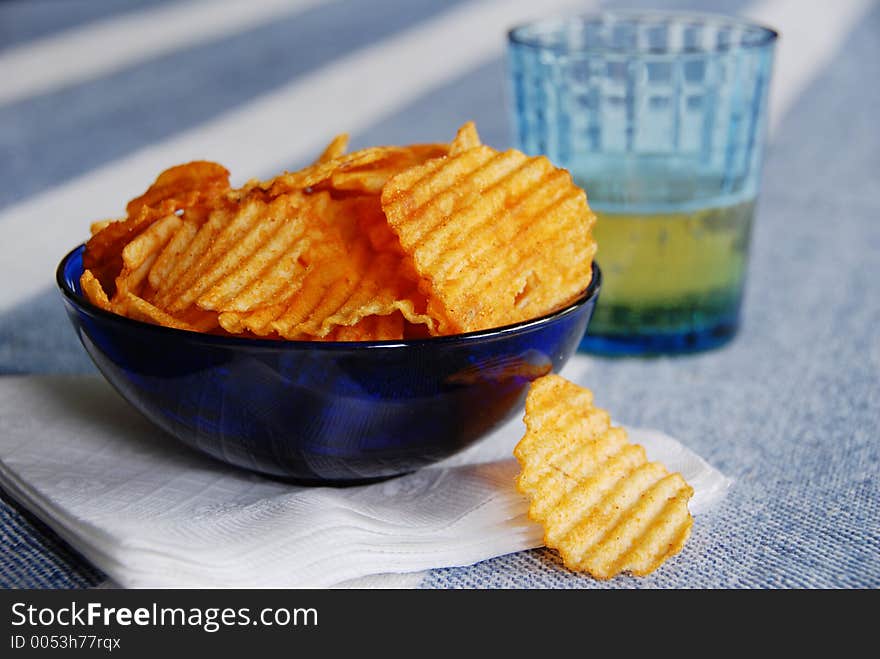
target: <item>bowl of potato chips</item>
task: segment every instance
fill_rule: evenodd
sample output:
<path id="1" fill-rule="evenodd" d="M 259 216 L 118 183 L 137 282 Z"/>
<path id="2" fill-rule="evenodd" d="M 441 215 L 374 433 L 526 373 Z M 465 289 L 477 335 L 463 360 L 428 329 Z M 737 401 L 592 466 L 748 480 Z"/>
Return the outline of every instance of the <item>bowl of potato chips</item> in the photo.
<path id="1" fill-rule="evenodd" d="M 398 475 L 442 459 L 473 443 L 520 411 L 528 383 L 561 367 L 575 350 L 589 322 L 601 283 L 591 231 L 594 220 L 583 191 L 546 159 L 481 145 L 473 124 L 465 124 L 451 143 L 369 148 L 346 153 L 347 136 L 335 138 L 315 163 L 303 169 L 232 189 L 227 171 L 217 163 L 195 162 L 166 169 L 144 194 L 128 203 L 124 218 L 93 223 L 91 238 L 63 258 L 56 275 L 69 316 L 88 354 L 122 396 L 159 426 L 189 446 L 237 466 L 305 482 L 350 483 Z"/>

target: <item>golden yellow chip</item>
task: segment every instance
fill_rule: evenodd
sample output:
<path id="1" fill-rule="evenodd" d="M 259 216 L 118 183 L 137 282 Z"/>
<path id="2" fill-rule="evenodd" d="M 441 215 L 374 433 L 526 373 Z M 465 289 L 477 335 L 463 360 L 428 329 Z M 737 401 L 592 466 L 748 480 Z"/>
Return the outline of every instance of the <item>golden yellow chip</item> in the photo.
<path id="1" fill-rule="evenodd" d="M 108 220 L 103 220 L 92 222 L 90 226 L 90 234 L 93 236 L 109 226 L 110 224 L 115 223 L 120 223 L 126 221 L 123 219 L 106 219 Z"/>
<path id="2" fill-rule="evenodd" d="M 148 274 L 162 249 L 181 227 L 184 222 L 176 215 L 170 215 L 153 223 L 136 238 L 127 244 L 122 251 L 123 268 L 116 280 L 115 296 L 124 296 L 128 293 L 140 293 L 141 284 L 148 278 Z"/>
<path id="3" fill-rule="evenodd" d="M 306 232 L 303 206 L 308 206 L 300 195 L 287 195 L 267 203 L 254 196 L 243 202 L 235 214 L 225 208 L 215 211 L 201 227 L 185 222 L 152 265 L 149 275 L 150 286 L 155 289 L 154 304 L 180 320 L 195 316 L 197 320 L 188 323 L 196 327 L 216 327 L 218 313 L 205 313 L 236 309 L 244 311 L 264 305 L 278 294 L 286 295 L 295 284 L 296 273 L 305 271 L 299 260 L 309 243 L 303 239 Z"/>
<path id="4" fill-rule="evenodd" d="M 453 141 L 450 145 L 449 152 L 449 156 L 454 156 L 481 145 L 481 143 L 474 121 L 469 121 L 462 126 L 458 131 Z"/>
<path id="5" fill-rule="evenodd" d="M 383 161 L 402 148 L 400 147 L 370 147 L 348 154 L 344 154 L 332 159 L 318 162 L 306 168 L 293 172 L 286 172 L 266 182 L 262 186 L 271 198 L 286 194 L 300 192 L 318 185 L 330 179 L 335 173 L 367 166 Z"/>
<path id="6" fill-rule="evenodd" d="M 379 167 L 346 171 L 340 171 L 333 174 L 329 179 L 330 187 L 335 190 L 356 192 L 364 194 L 380 194 L 388 179 L 407 168 L 393 162 Z"/>
<path id="7" fill-rule="evenodd" d="M 175 317 L 190 327 L 193 331 L 204 332 L 211 332 L 219 327 L 218 313 L 210 310 L 203 310 L 196 307 L 191 308 Z"/>
<path id="8" fill-rule="evenodd" d="M 380 195 L 385 185 L 390 178 L 410 168 L 431 159 L 446 155 L 449 148 L 444 144 L 425 144 L 397 148 L 380 161 L 353 168 L 340 169 L 332 174 L 329 179 L 329 185 L 332 189 L 341 191 L 356 192 L 363 194 Z"/>
<path id="9" fill-rule="evenodd" d="M 289 339 L 326 339 L 339 327 L 352 327 L 368 316 L 388 316 L 397 311 L 411 323 L 423 323 L 433 330 L 435 321 L 425 314 L 427 302 L 420 293 L 411 265 L 400 252 L 396 237 L 385 225 L 378 198 L 374 196 L 334 199 L 327 190 L 307 195 L 285 195 L 272 201 L 269 206 L 282 208 L 280 215 L 287 223 L 250 254 L 238 260 L 235 270 L 222 270 L 218 277 L 213 272 L 228 259 L 225 254 L 238 253 L 247 235 L 239 233 L 237 244 L 223 246 L 222 251 L 202 261 L 215 263 L 199 270 L 198 278 L 189 273 L 184 281 L 214 281 L 196 300 L 198 308 L 217 310 L 219 325 L 231 333 L 249 332 L 257 336 L 278 336 Z M 384 326 L 375 328 L 371 326 L 364 330 L 397 338 L 401 333 Z M 175 290 L 167 299 L 183 300 L 192 297 Z M 253 232 L 266 223 L 264 219 L 254 224 Z M 177 312 L 178 307 L 172 302 L 169 310 Z"/>
<path id="10" fill-rule="evenodd" d="M 269 324 L 279 317 L 287 309 L 293 296 L 285 298 L 283 302 L 269 305 L 245 312 L 226 311 L 219 313 L 218 322 L 223 329 L 232 334 L 242 334 L 248 332 L 259 337 L 266 337 L 272 334 L 273 330 Z"/>
<path id="11" fill-rule="evenodd" d="M 160 293 L 160 298 L 170 311 L 182 311 L 192 305 L 204 293 L 220 279 L 230 274 L 247 258 L 287 222 L 284 218 L 273 213 L 266 203 L 253 197 L 242 204 L 233 218 L 217 233 L 206 250 L 181 280 L 171 289 Z M 280 199 L 280 206 L 285 206 L 290 197 L 286 196 Z M 211 225 L 210 221 L 204 225 L 203 229 Z"/>
<path id="12" fill-rule="evenodd" d="M 462 125 L 452 143 L 370 147 L 346 154 L 348 135 L 336 136 L 312 165 L 265 181 L 252 179 L 239 189 L 230 189 L 227 170 L 214 162 L 196 161 L 162 171 L 146 192 L 128 203 L 126 219 L 94 223 L 83 257 L 82 290 L 97 306 L 139 319 L 185 329 L 299 340 L 354 340 L 418 338 L 500 326 L 541 315 L 570 301 L 588 285 L 594 245 L 590 235 L 591 213 L 566 172 L 554 169 L 545 158 L 530 158 L 516 151 L 501 153 L 482 145 L 473 122 Z M 544 366 L 499 364 L 492 378 L 535 378 Z M 462 382 L 474 375 L 464 372 Z"/>
<path id="13" fill-rule="evenodd" d="M 345 132 L 334 137 L 321 154 L 316 160 L 314 164 L 320 164 L 340 157 L 345 154 L 349 140 L 349 135 Z"/>
<path id="14" fill-rule="evenodd" d="M 114 302 L 114 310 L 118 313 L 140 321 L 172 328 L 195 331 L 194 327 L 184 321 L 180 320 L 169 314 L 142 298 L 130 292 L 124 292 L 117 297 Z"/>
<path id="15" fill-rule="evenodd" d="M 294 287 L 303 278 L 310 259 L 309 250 L 321 240 L 323 222 L 320 213 L 329 197 L 318 195 L 307 197 L 288 195 L 276 199 L 264 207 L 262 217 L 248 232 L 239 234 L 237 244 L 221 257 L 215 257 L 214 261 L 220 269 L 217 275 L 211 268 L 205 276 L 214 283 L 198 296 L 197 303 L 200 308 L 227 311 L 248 311 L 277 301 L 277 295 L 284 289 Z M 251 241 L 251 235 L 257 236 Z"/>
<path id="16" fill-rule="evenodd" d="M 403 255 L 397 235 L 388 227 L 379 196 L 370 194 L 333 199 L 325 192 L 331 200 L 320 211 L 322 220 L 329 226 L 339 231 L 345 244 L 353 245 L 366 237 L 375 252 L 391 251 Z"/>
<path id="17" fill-rule="evenodd" d="M 106 311 L 111 311 L 111 304 L 106 293 L 98 280 L 94 275 L 91 270 L 85 269 L 80 279 L 80 285 L 84 295 L 96 306 Z"/>
<path id="18" fill-rule="evenodd" d="M 193 237 L 187 248 L 177 252 L 175 267 L 163 277 L 158 275 L 152 283 L 157 290 L 157 304 L 173 313 L 183 312 L 198 300 L 203 309 L 215 309 L 224 301 L 234 297 L 261 275 L 262 271 L 276 262 L 304 233 L 300 195 L 286 195 L 267 203 L 257 197 L 247 198 L 233 215 L 224 209 L 215 212 Z M 168 250 L 180 250 L 181 246 L 171 243 Z"/>
<path id="19" fill-rule="evenodd" d="M 191 228 L 187 229 L 186 234 L 182 237 L 183 243 L 179 244 L 177 240 L 172 240 L 165 249 L 174 255 L 169 254 L 170 267 L 156 273 L 155 282 L 151 271 L 150 276 L 150 283 L 157 291 L 156 298 L 157 304 L 164 307 L 174 300 L 177 293 L 189 285 L 189 274 L 197 264 L 202 263 L 223 228 L 229 225 L 235 214 L 234 209 L 223 206 L 212 211 L 207 222 L 203 223 L 190 238 Z M 164 251 L 157 259 L 156 266 L 163 265 Z"/>
<path id="20" fill-rule="evenodd" d="M 229 194 L 228 172 L 219 164 L 203 161 L 199 161 L 173 167 L 161 173 L 145 193 L 129 202 L 125 220 L 103 223 L 93 226 L 93 236 L 88 240 L 83 257 L 84 268 L 91 270 L 111 298 L 115 293 L 115 281 L 123 269 L 122 249 L 155 222 L 171 214 L 178 213 L 185 219 L 195 219 L 205 215 Z"/>
<path id="21" fill-rule="evenodd" d="M 185 221 L 177 232 L 161 251 L 149 272 L 148 277 L 149 284 L 155 291 L 168 283 L 170 274 L 177 265 L 184 251 L 188 249 L 199 230 L 200 225 L 194 222 Z"/>
<path id="22" fill-rule="evenodd" d="M 375 253 L 366 241 L 361 240 L 350 246 L 344 259 L 332 258 L 332 262 L 320 262 L 313 268 L 287 306 L 268 326 L 284 338 L 325 337 L 337 327 L 356 325 L 363 317 L 389 315 L 398 310 L 411 324 L 423 323 L 431 330 L 435 323 L 424 311 L 425 301 L 420 299 L 415 282 L 405 278 L 406 269 L 399 256 L 392 253 Z M 257 334 L 259 329 L 245 325 Z"/>
<path id="23" fill-rule="evenodd" d="M 325 338 L 336 341 L 364 341 L 401 340 L 404 336 L 405 319 L 399 311 L 388 315 L 380 316 L 373 315 L 364 317 L 355 324 L 350 326 L 338 326 Z"/>
<path id="24" fill-rule="evenodd" d="M 163 202 L 169 202 L 172 211 L 185 210 L 191 207 L 205 204 L 210 205 L 229 191 L 229 172 L 219 164 L 207 161 L 195 161 L 189 163 L 172 167 L 162 172 L 144 194 L 130 201 L 126 208 L 129 218 L 136 216 L 144 208 L 166 208 Z"/>
<path id="25" fill-rule="evenodd" d="M 625 429 L 611 426 L 609 414 L 593 406 L 592 393 L 556 375 L 548 375 L 533 382 L 526 401 L 526 434 L 513 451 L 522 468 L 516 486 L 531 499 L 529 516 L 544 527 L 546 545 L 559 551 L 568 569 L 588 572 L 596 578 L 608 579 L 622 572 L 643 576 L 653 571 L 667 559 L 681 550 L 689 536 L 693 521 L 686 505 L 694 491 L 677 472 L 670 474 L 661 463 L 648 462 L 643 447 L 628 443 Z"/>
<path id="26" fill-rule="evenodd" d="M 442 144 L 424 144 L 405 146 L 384 146 L 370 147 L 332 158 L 328 160 L 320 160 L 308 167 L 294 172 L 287 172 L 259 185 L 260 189 L 265 190 L 270 198 L 286 194 L 298 192 L 328 184 L 332 187 L 334 178 L 345 189 L 367 192 L 378 194 L 381 190 L 381 185 L 388 177 L 413 165 L 447 153 L 449 146 Z M 379 173 L 379 175 L 369 174 L 371 170 Z"/>
<path id="27" fill-rule="evenodd" d="M 127 244 L 122 251 L 123 263 L 126 268 L 134 269 L 142 265 L 148 257 L 157 253 L 176 233 L 184 222 L 176 215 L 169 215 L 152 224 L 136 238 Z"/>
<path id="28" fill-rule="evenodd" d="M 388 181 L 382 193 L 382 205 L 391 228 L 398 234 L 403 249 L 410 254 L 417 273 L 427 283 L 426 292 L 432 301 L 429 313 L 448 322 L 447 331 L 471 331 L 501 326 L 544 315 L 573 300 L 588 287 L 591 277 L 591 264 L 596 248 L 590 232 L 595 219 L 580 188 L 574 185 L 567 171 L 555 168 L 545 157 L 531 158 L 515 150 L 499 152 L 486 146 L 473 147 L 457 155 L 435 159 L 409 169 Z"/>

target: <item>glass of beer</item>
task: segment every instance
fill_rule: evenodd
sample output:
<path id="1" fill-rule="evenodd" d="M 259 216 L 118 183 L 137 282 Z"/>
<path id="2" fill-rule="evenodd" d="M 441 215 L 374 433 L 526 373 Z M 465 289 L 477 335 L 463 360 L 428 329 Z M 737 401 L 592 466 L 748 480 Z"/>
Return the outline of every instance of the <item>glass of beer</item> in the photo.
<path id="1" fill-rule="evenodd" d="M 602 293 L 581 349 L 606 354 L 676 353 L 707 349 L 728 342 L 737 331 L 764 146 L 769 85 L 776 31 L 733 18 L 702 14 L 659 12 L 615 12 L 592 16 L 544 20 L 510 30 L 508 51 L 513 122 L 517 147 L 529 154 L 543 154 L 571 172 L 576 182 L 584 188 L 598 220 L 594 230 L 603 277 Z"/>

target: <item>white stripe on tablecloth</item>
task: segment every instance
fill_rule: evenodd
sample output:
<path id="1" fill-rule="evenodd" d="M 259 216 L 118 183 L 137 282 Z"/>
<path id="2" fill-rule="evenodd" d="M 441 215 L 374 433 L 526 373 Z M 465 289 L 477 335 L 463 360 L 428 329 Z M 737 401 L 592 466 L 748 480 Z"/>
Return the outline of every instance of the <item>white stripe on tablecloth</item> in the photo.
<path id="1" fill-rule="evenodd" d="M 193 129 L 140 150 L 39 195 L 7 208 L 0 216 L 0 244 L 13 246 L 4 261 L 6 271 L 15 273 L 15 285 L 0 287 L 0 312 L 10 308 L 48 286 L 59 258 L 86 237 L 89 221 L 121 213 L 126 200 L 141 193 L 158 172 L 175 163 L 204 158 L 215 160 L 229 167 L 238 180 L 275 171 L 290 163 L 311 157 L 336 132 L 362 130 L 434 88 L 498 56 L 503 51 L 507 26 L 535 17 L 536 9 L 533 0 L 497 0 L 479 2 L 455 8 L 378 44 L 347 55 L 317 71 Z M 540 13 L 595 8 L 596 0 L 547 0 L 541 4 Z M 425 135 L 426 141 L 452 136 Z M 467 108 L 462 108 L 462 122 L 468 118 Z"/>
<path id="2" fill-rule="evenodd" d="M 875 0 L 837 0 L 833 3 L 819 0 L 766 0 L 749 5 L 743 13 L 746 17 L 779 30 L 780 34 L 775 57 L 769 112 L 769 129 L 772 133 L 784 116 L 819 72 L 825 69 L 849 33 L 875 3 Z"/>
<path id="3" fill-rule="evenodd" d="M 191 0 L 130 13 L 73 29 L 13 48 L 0 54 L 0 105 L 104 75 L 175 50 L 240 32 L 283 15 L 301 12 L 314 6 L 325 4 L 329 0 L 226 0 L 222 3 L 200 0 Z"/>

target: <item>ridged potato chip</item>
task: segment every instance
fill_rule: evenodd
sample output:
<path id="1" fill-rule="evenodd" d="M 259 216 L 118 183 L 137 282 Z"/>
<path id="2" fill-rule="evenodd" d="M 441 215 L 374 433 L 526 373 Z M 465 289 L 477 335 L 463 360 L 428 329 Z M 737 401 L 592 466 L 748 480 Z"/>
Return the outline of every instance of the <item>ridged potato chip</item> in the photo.
<path id="1" fill-rule="evenodd" d="M 200 230 L 211 233 L 206 249 L 173 287 L 166 289 L 158 288 L 157 301 L 173 312 L 181 312 L 193 304 L 199 297 L 220 280 L 235 271 L 243 261 L 268 240 L 287 223 L 288 219 L 282 216 L 260 199 L 252 198 L 244 202 L 230 219 L 213 224 L 213 217 Z M 277 201 L 279 205 L 286 208 L 290 197 L 285 197 Z"/>
<path id="2" fill-rule="evenodd" d="M 677 472 L 670 474 L 662 464 L 647 460 L 643 447 L 628 443 L 625 429 L 612 426 L 608 413 L 594 407 L 592 393 L 556 375 L 548 375 L 532 382 L 526 401 L 526 434 L 513 451 L 522 468 L 516 486 L 531 499 L 529 516 L 544 527 L 546 545 L 557 550 L 569 569 L 587 572 L 598 579 L 608 579 L 622 572 L 643 576 L 653 571 L 667 559 L 681 550 L 689 536 L 693 520 L 686 506 L 694 491 Z"/>
<path id="3" fill-rule="evenodd" d="M 320 158 L 312 165 L 294 172 L 286 172 L 268 181 L 246 187 L 250 189 L 257 187 L 265 191 L 270 198 L 315 188 L 334 188 L 378 195 L 388 178 L 410 167 L 430 159 L 445 155 L 448 151 L 448 144 L 418 144 L 408 146 L 384 146 L 370 147 L 327 159 Z M 331 143 L 328 150 L 335 145 Z"/>
<path id="4" fill-rule="evenodd" d="M 499 152 L 486 146 L 476 146 L 456 155 L 436 159 L 411 168 L 389 180 L 382 192 L 382 205 L 391 228 L 398 234 L 403 249 L 411 255 L 416 271 L 425 282 L 432 315 L 446 319 L 452 331 L 471 331 L 496 327 L 543 315 L 572 301 L 590 283 L 590 266 L 596 247 L 590 231 L 595 218 L 587 205 L 585 193 L 574 185 L 568 172 L 557 169 L 544 157 L 531 158 L 518 151 Z"/>
<path id="5" fill-rule="evenodd" d="M 239 189 L 230 189 L 227 170 L 214 162 L 198 161 L 164 170 L 146 192 L 129 202 L 125 219 L 95 222 L 83 256 L 82 291 L 95 305 L 124 315 L 181 329 L 295 340 L 350 340 L 420 338 L 508 324 L 548 312 L 570 300 L 587 286 L 594 247 L 589 233 L 591 218 L 582 193 L 573 187 L 567 173 L 516 151 L 501 153 L 482 145 L 473 122 L 463 125 L 451 143 L 371 147 L 347 153 L 348 135 L 337 135 L 311 166 L 264 181 L 252 179 Z M 540 373 L 527 364 L 511 368 L 510 377 L 534 377 Z"/>
<path id="6" fill-rule="evenodd" d="M 326 338 L 327 340 L 340 341 L 375 341 L 400 340 L 404 338 L 405 319 L 399 311 L 395 311 L 394 313 L 380 316 L 376 315 L 365 316 L 355 324 L 350 326 L 337 326 Z"/>
<path id="7" fill-rule="evenodd" d="M 334 137 L 317 159 L 315 160 L 314 164 L 320 164 L 340 157 L 345 154 L 349 141 L 349 135 L 345 132 Z"/>
<path id="8" fill-rule="evenodd" d="M 100 282 L 94 275 L 91 270 L 85 269 L 81 277 L 80 283 L 83 293 L 92 304 L 106 311 L 111 311 L 112 309 L 110 301 Z"/>
<path id="9" fill-rule="evenodd" d="M 123 219 L 106 219 L 108 220 L 103 220 L 92 222 L 90 226 L 90 234 L 93 236 L 109 226 L 112 223 L 116 223 L 126 221 Z"/>
<path id="10" fill-rule="evenodd" d="M 386 228 L 386 235 L 370 230 L 379 227 L 376 212 L 383 218 L 377 197 L 360 197 L 335 199 L 326 191 L 305 195 L 286 195 L 275 199 L 263 210 L 264 216 L 273 207 L 286 222 L 254 250 L 246 254 L 242 247 L 251 233 L 265 229 L 268 220 L 254 220 L 247 232 L 237 231 L 238 241 L 233 250 L 218 237 L 186 277 L 185 282 L 196 281 L 203 291 L 196 297 L 179 290 L 158 294 L 158 300 L 177 300 L 168 307 L 173 312 L 193 298 L 198 308 L 217 310 L 221 327 L 231 333 L 249 332 L 258 336 L 278 336 L 289 339 L 326 339 L 336 327 L 357 325 L 364 317 L 390 315 L 397 310 L 411 323 L 424 323 L 433 328 L 433 320 L 424 313 L 427 303 L 419 292 L 412 268 L 400 252 L 396 236 Z M 232 262 L 236 263 L 234 271 L 225 266 Z M 210 257 L 211 248 L 219 252 Z M 206 288 L 203 282 L 215 282 Z"/>
<path id="11" fill-rule="evenodd" d="M 410 168 L 431 159 L 444 156 L 448 151 L 448 146 L 439 144 L 425 144 L 399 148 L 381 160 L 361 167 L 342 169 L 334 173 L 328 180 L 327 185 L 334 190 L 354 192 L 372 195 L 380 195 L 385 185 L 390 178 Z"/>
<path id="12" fill-rule="evenodd" d="M 219 275 L 210 271 L 205 275 L 211 283 L 195 300 L 201 309 L 246 311 L 266 305 L 277 299 L 277 294 L 301 279 L 323 237 L 324 219 L 320 216 L 328 206 L 329 197 L 321 195 L 307 197 L 300 195 L 288 195 L 276 199 L 261 208 L 261 217 L 245 232 L 239 232 L 236 246 L 225 253 L 222 258 L 215 258 L 213 270 L 219 268 Z"/>
<path id="13" fill-rule="evenodd" d="M 233 333 L 258 330 L 259 335 L 267 335 L 268 308 L 284 299 L 297 292 L 305 277 L 308 266 L 313 260 L 326 257 L 331 250 L 324 240 L 325 216 L 331 199 L 327 194 L 310 195 L 290 194 L 267 202 L 256 196 L 246 199 L 234 215 L 225 209 L 215 212 L 208 221 L 195 231 L 185 224 L 157 260 L 150 274 L 157 305 L 178 317 L 198 310 L 216 312 L 218 324 Z M 165 254 L 173 265 L 166 269 Z M 264 322 L 258 322 L 261 314 L 267 317 Z M 341 249 L 336 252 L 337 257 L 343 257 Z"/>
<path id="14" fill-rule="evenodd" d="M 162 248 L 181 228 L 183 221 L 176 215 L 169 215 L 153 223 L 136 238 L 127 244 L 122 251 L 123 268 L 116 280 L 116 291 L 119 296 L 130 292 L 139 294 L 142 283 L 147 279 L 148 275 Z"/>
<path id="15" fill-rule="evenodd" d="M 129 217 L 136 216 L 142 208 L 154 208 L 163 207 L 166 202 L 171 204 L 174 212 L 200 205 L 211 205 L 215 200 L 229 193 L 229 172 L 219 164 L 207 161 L 195 161 L 185 164 L 172 167 L 162 172 L 146 192 L 128 203 L 126 210 Z"/>
<path id="16" fill-rule="evenodd" d="M 114 310 L 118 313 L 140 321 L 172 328 L 196 331 L 193 326 L 165 312 L 144 299 L 130 292 L 125 292 L 116 297 L 114 304 Z"/>
<path id="17" fill-rule="evenodd" d="M 154 222 L 169 215 L 177 213 L 184 217 L 203 217 L 209 209 L 219 204 L 229 192 L 228 171 L 220 165 L 205 161 L 199 161 L 176 166 L 162 172 L 144 194 L 128 203 L 126 220 L 110 222 L 103 226 L 96 226 L 83 254 L 84 269 L 90 269 L 109 296 L 115 294 L 115 281 L 123 267 L 121 255 L 123 248 Z"/>
<path id="18" fill-rule="evenodd" d="M 324 338 L 337 327 L 355 325 L 365 317 L 388 315 L 398 310 L 409 322 L 433 328 L 434 322 L 425 312 L 426 303 L 420 296 L 415 282 L 406 278 L 408 270 L 395 253 L 375 253 L 366 241 L 361 240 L 347 247 L 345 259 L 332 258 L 333 263 L 318 263 L 304 280 L 303 285 L 268 326 L 279 335 L 286 338 L 314 337 Z M 247 327 L 258 334 L 262 327 Z"/>
<path id="19" fill-rule="evenodd" d="M 480 146 L 481 142 L 474 122 L 470 121 L 462 126 L 458 131 L 449 148 L 449 156 L 455 156 L 468 150 Z"/>

